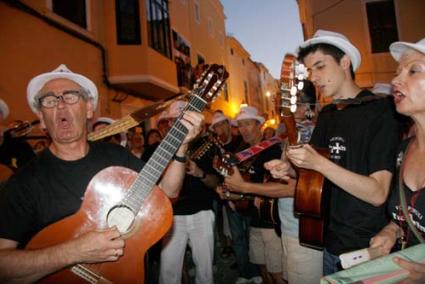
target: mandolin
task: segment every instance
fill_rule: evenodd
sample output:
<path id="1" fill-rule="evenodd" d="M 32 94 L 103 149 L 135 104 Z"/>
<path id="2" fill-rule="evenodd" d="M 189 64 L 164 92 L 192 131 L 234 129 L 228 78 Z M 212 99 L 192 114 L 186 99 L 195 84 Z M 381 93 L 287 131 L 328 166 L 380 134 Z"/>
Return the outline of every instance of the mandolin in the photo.
<path id="1" fill-rule="evenodd" d="M 273 145 L 281 142 L 280 137 L 274 137 L 272 138 L 261 142 L 242 151 L 235 154 L 227 152 L 219 142 L 213 139 L 215 145 L 216 145 L 220 159 L 215 159 L 213 167 L 223 176 L 233 175 L 233 166 L 237 166 L 242 175 L 243 179 L 247 181 L 249 180 L 249 169 L 254 161 L 252 157 Z M 277 205 L 276 198 L 272 198 L 249 194 L 245 194 L 233 192 L 227 190 L 224 194 L 224 198 L 233 202 L 237 211 L 242 214 L 249 214 L 249 209 L 253 206 L 253 201 L 256 197 L 260 199 L 260 204 L 257 210 L 261 220 L 271 224 L 276 225 L 280 223 Z M 271 179 L 271 177 L 266 177 L 264 183 Z M 226 189 L 224 185 L 222 185 L 224 189 Z"/>
<path id="2" fill-rule="evenodd" d="M 295 213 L 299 214 L 299 236 L 300 244 L 317 249 L 322 249 L 324 242 L 324 208 L 323 185 L 325 179 L 323 175 L 315 171 L 307 169 L 297 168 L 298 177 L 294 199 L 294 209 Z M 297 95 L 303 87 L 303 81 L 307 76 L 307 72 L 304 66 L 297 61 L 294 55 L 290 54 L 286 54 L 283 61 L 281 71 L 281 97 L 279 100 L 281 117 L 287 129 L 287 134 L 289 146 L 294 146 L 298 145 L 298 136 L 295 119 L 293 114 L 296 110 Z M 328 156 L 327 151 L 322 149 L 316 149 L 321 155 Z"/>
<path id="3" fill-rule="evenodd" d="M 34 249 L 46 247 L 67 241 L 89 231 L 96 230 L 103 230 L 115 226 L 120 232 L 122 237 L 126 242 L 123 256 L 116 261 L 92 264 L 78 264 L 50 275 L 40 281 L 42 283 L 144 283 L 144 255 L 148 248 L 158 241 L 170 228 L 172 221 L 172 209 L 169 199 L 156 185 L 166 167 L 178 149 L 187 134 L 187 130 L 181 122 L 181 118 L 187 110 L 201 112 L 209 102 L 215 98 L 228 76 L 224 67 L 219 65 L 211 65 L 198 82 L 191 94 L 188 104 L 139 174 L 125 167 L 109 167 L 101 171 L 94 176 L 88 185 L 81 208 L 76 213 L 45 228 L 34 236 L 28 244 L 26 249 Z"/>

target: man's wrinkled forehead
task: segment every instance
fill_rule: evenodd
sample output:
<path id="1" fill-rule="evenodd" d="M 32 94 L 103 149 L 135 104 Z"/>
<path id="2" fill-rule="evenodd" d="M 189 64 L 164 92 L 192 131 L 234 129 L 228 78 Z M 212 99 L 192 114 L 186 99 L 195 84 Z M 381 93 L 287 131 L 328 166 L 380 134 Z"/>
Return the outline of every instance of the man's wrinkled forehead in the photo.
<path id="1" fill-rule="evenodd" d="M 68 79 L 62 78 L 57 78 L 46 82 L 39 92 L 40 93 L 42 93 L 54 91 L 66 89 L 67 90 L 78 90 L 83 88 L 80 85 L 73 81 Z"/>

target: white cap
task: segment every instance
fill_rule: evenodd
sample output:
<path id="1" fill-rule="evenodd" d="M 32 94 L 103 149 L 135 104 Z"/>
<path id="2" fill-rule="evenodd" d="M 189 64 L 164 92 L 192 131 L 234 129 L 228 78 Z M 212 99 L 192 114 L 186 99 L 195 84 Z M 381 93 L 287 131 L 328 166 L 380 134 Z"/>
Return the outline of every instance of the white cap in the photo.
<path id="1" fill-rule="evenodd" d="M 9 114 L 9 110 L 8 106 L 4 100 L 0 99 L 0 112 L 2 113 L 3 117 L 3 119 L 6 119 L 7 118 Z"/>
<path id="2" fill-rule="evenodd" d="M 170 106 L 167 113 L 167 118 L 175 118 L 179 116 L 187 105 L 188 104 L 186 101 L 178 100 L 174 102 L 170 105 Z"/>
<path id="3" fill-rule="evenodd" d="M 98 93 L 97 89 L 95 85 L 91 80 L 84 76 L 76 73 L 74 73 L 63 64 L 62 64 L 53 71 L 41 74 L 33 78 L 29 83 L 27 87 L 27 100 L 29 105 L 34 113 L 38 113 L 38 103 L 35 99 L 36 96 L 46 83 L 52 80 L 62 78 L 70 80 L 78 84 L 88 92 L 88 96 L 93 99 L 94 109 L 96 109 L 98 101 Z"/>
<path id="4" fill-rule="evenodd" d="M 107 117 L 100 117 L 98 118 L 93 122 L 92 127 L 92 129 L 94 125 L 99 123 L 103 123 L 109 125 L 116 121 L 115 120 L 111 118 Z"/>
<path id="5" fill-rule="evenodd" d="M 98 123 L 103 123 L 109 125 L 110 125 L 115 122 L 115 120 L 111 118 L 107 117 L 99 117 L 93 122 L 91 127 L 93 132 L 94 130 L 94 126 Z M 124 147 L 126 147 L 127 143 L 127 136 L 125 132 L 120 132 L 120 145 Z"/>
<path id="6" fill-rule="evenodd" d="M 373 88 L 372 91 L 373 93 L 378 94 L 391 95 L 392 93 L 392 88 L 391 84 L 387 83 L 376 83 Z"/>
<path id="7" fill-rule="evenodd" d="M 266 121 L 265 120 L 262 116 L 258 115 L 258 111 L 255 107 L 249 106 L 247 106 L 242 108 L 241 107 L 240 111 L 236 117 L 235 120 L 237 122 L 241 120 L 252 119 L 256 120 L 260 122 L 260 124 L 262 124 Z"/>
<path id="8" fill-rule="evenodd" d="M 307 40 L 299 46 L 300 48 L 304 48 L 310 45 L 322 43 L 332 45 L 338 48 L 348 55 L 352 63 L 353 71 L 357 70 L 361 63 L 361 56 L 359 50 L 349 41 L 347 37 L 339 33 L 323 30 L 318 29 L 312 38 Z"/>
<path id="9" fill-rule="evenodd" d="M 405 51 L 409 49 L 413 49 L 421 53 L 425 54 L 425 38 L 422 39 L 416 43 L 400 42 L 402 41 L 392 43 L 389 48 L 391 53 L 391 54 L 396 61 L 399 61 L 401 56 Z"/>
<path id="10" fill-rule="evenodd" d="M 215 112 L 212 119 L 211 126 L 210 124 L 209 130 L 213 131 L 213 126 L 218 123 L 226 120 L 230 123 L 230 119 L 221 112 Z"/>

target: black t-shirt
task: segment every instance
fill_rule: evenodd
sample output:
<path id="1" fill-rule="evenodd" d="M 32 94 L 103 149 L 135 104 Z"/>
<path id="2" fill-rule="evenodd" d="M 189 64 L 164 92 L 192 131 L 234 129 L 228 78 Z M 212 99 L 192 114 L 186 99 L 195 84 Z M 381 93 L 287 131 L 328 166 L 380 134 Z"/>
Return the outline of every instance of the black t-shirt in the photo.
<path id="1" fill-rule="evenodd" d="M 4 141 L 0 146 L 0 163 L 8 166 L 15 169 L 23 167 L 36 157 L 36 155 L 31 147 L 24 139 L 20 138 L 16 138 L 6 137 Z"/>
<path id="2" fill-rule="evenodd" d="M 252 164 L 248 169 L 249 176 L 250 182 L 254 183 L 258 183 L 263 184 L 265 176 L 268 172 L 264 167 L 264 163 L 274 159 L 281 159 L 282 150 L 279 144 L 275 144 L 269 148 L 265 149 L 256 156 L 251 159 L 255 159 Z M 259 216 L 257 208 L 253 204 L 250 208 L 249 213 L 252 219 L 251 220 L 250 226 L 254 227 L 265 228 L 274 228 L 273 224 L 268 223 L 263 221 Z M 246 161 L 249 162 L 249 160 Z"/>
<path id="3" fill-rule="evenodd" d="M 109 143 L 90 143 L 89 153 L 84 158 L 74 161 L 65 161 L 58 158 L 51 153 L 48 148 L 44 151 L 34 160 L 9 180 L 0 194 L 0 238 L 16 240 L 22 247 L 40 230 L 50 224 L 76 212 L 80 207 L 86 189 L 93 176 L 104 168 L 111 166 L 123 166 L 138 171 L 142 168 L 143 163 L 123 147 Z"/>
<path id="4" fill-rule="evenodd" d="M 341 110 L 337 110 L 335 105 L 328 105 L 320 113 L 310 143 L 318 147 L 330 149 L 330 158 L 333 162 L 350 171 L 363 175 L 369 175 L 375 172 L 383 170 L 394 171 L 394 159 L 399 140 L 399 129 L 392 101 L 388 99 L 382 99 L 362 103 L 358 105 L 349 105 Z M 384 205 L 376 207 L 357 198 L 328 181 L 325 185 L 325 190 L 330 193 L 329 216 L 329 222 L 326 232 L 326 249 L 335 255 L 369 246 L 369 241 L 387 222 Z M 370 91 L 362 91 L 357 98 L 373 95 Z"/>
<path id="5" fill-rule="evenodd" d="M 404 230 L 408 246 L 419 244 L 419 240 L 415 236 L 410 229 L 407 223 L 402 210 L 399 194 L 399 168 L 408 144 L 411 139 L 406 139 L 400 146 L 397 158 L 397 169 L 393 181 L 393 187 L 388 204 L 388 211 L 393 222 L 399 225 Z M 425 239 L 425 187 L 416 191 L 412 191 L 406 184 L 403 184 L 404 192 L 408 211 L 411 215 L 411 219 L 416 228 L 422 235 Z"/>
<path id="6" fill-rule="evenodd" d="M 212 200 L 218 196 L 213 189 L 206 186 L 200 178 L 186 174 L 184 180 L 182 188 L 180 192 L 178 200 L 173 205 L 174 215 L 192 215 L 204 210 L 212 210 Z M 203 170 L 207 174 L 217 174 L 212 165 L 213 155 L 213 151 L 207 151 L 203 156 L 198 159 L 194 160 L 198 167 Z M 192 143 L 191 148 L 196 149 L 204 141 L 200 139 Z"/>

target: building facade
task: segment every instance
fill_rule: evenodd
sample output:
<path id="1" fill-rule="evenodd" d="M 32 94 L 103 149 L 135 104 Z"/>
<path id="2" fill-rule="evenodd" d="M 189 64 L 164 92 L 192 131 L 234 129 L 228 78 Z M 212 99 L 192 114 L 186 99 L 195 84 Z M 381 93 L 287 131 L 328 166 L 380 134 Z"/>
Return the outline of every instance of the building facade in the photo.
<path id="1" fill-rule="evenodd" d="M 339 32 L 347 36 L 360 51 L 362 59 L 362 63 L 356 73 L 356 82 L 362 87 L 371 87 L 378 82 L 389 83 L 393 77 L 396 67 L 396 63 L 389 53 L 388 48 L 390 43 L 398 40 L 415 42 L 425 36 L 425 1 L 421 0 L 347 0 L 343 1 L 335 0 L 325 0 L 321 1 L 311 0 L 298 0 L 299 10 L 305 39 L 310 38 L 318 28 Z"/>
<path id="2" fill-rule="evenodd" d="M 233 117 L 239 110 L 241 102 L 252 103 L 263 111 L 263 81 L 260 73 L 269 71 L 260 68 L 250 59 L 249 55 L 235 39 L 227 40 L 225 28 L 225 16 L 222 4 L 219 0 L 107 0 L 103 1 L 87 0 L 64 1 L 60 0 L 1 0 L 0 5 L 0 61 L 3 67 L 0 71 L 0 97 L 7 102 L 11 110 L 10 120 L 35 120 L 35 116 L 30 110 L 26 101 L 26 86 L 30 79 L 35 75 L 55 69 L 60 64 L 66 64 L 71 70 L 85 75 L 94 81 L 99 90 L 99 105 L 96 116 L 106 116 L 118 119 L 133 111 L 157 101 L 169 99 L 179 94 L 189 92 L 197 76 L 197 67 L 214 63 L 225 65 L 230 74 L 227 84 L 221 94 L 209 108 L 206 114 L 208 119 L 214 109 L 221 109 L 227 114 Z M 229 52 L 236 52 L 238 59 Z"/>
<path id="3" fill-rule="evenodd" d="M 164 0 L 115 0 L 100 1 L 86 0 L 66 1 L 52 0 L 0 1 L 0 60 L 5 67 L 0 72 L 0 95 L 11 107 L 11 120 L 16 119 L 30 120 L 34 117 L 26 103 L 25 88 L 28 82 L 34 75 L 54 69 L 61 63 L 66 64 L 71 70 L 84 74 L 95 82 L 99 89 L 100 97 L 98 115 L 120 117 L 135 109 L 155 101 L 166 99 L 188 90 L 186 81 L 179 82 L 178 67 L 175 62 L 177 46 L 172 40 L 173 31 L 182 31 L 182 37 L 188 39 L 193 51 L 187 59 L 188 65 L 194 67 L 202 57 L 205 62 L 224 63 L 225 54 L 224 41 L 224 12 L 219 0 L 201 1 L 173 1 L 170 5 Z M 185 17 L 181 13 L 192 14 L 195 5 L 200 9 L 200 19 Z M 184 27 L 192 27 L 191 21 L 198 21 L 198 27 L 186 31 Z M 215 8 L 207 7 L 206 2 Z M 210 39 L 211 35 L 215 36 L 214 40 Z"/>

